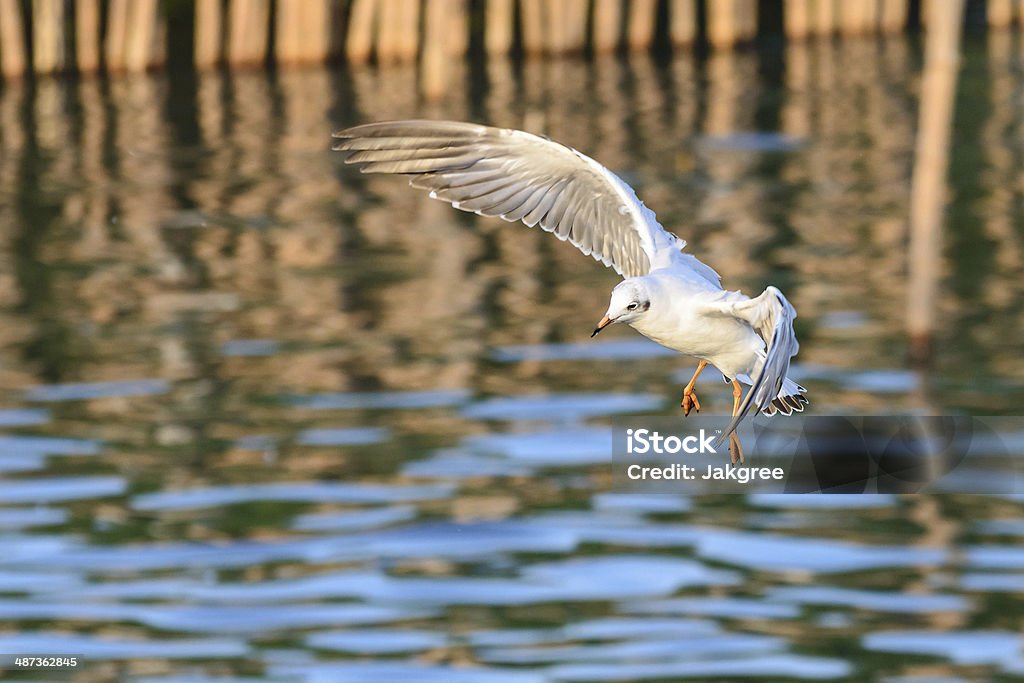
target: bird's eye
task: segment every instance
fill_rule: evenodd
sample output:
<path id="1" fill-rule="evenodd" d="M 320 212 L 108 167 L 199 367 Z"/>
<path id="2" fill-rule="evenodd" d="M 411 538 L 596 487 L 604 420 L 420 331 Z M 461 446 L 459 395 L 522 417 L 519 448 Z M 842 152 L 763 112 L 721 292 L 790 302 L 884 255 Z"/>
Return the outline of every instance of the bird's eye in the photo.
<path id="1" fill-rule="evenodd" d="M 628 310 L 632 311 L 637 309 L 639 304 L 636 302 L 632 302 L 627 306 L 627 310 Z"/>

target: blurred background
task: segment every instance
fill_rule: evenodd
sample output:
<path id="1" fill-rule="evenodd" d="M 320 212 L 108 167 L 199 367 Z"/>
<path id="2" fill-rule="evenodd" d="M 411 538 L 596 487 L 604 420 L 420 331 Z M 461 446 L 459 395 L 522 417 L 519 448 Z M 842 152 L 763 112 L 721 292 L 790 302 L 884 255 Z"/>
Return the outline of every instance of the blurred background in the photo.
<path id="1" fill-rule="evenodd" d="M 705 2 L 129 1 L 0 0 L 0 554 L 0 653 L 86 656 L 76 672 L 2 671 L 4 681 L 600 681 L 706 679 L 946 681 L 1017 680 L 1024 675 L 1020 625 L 1024 616 L 1024 514 L 1019 496 L 634 496 L 611 493 L 609 419 L 617 414 L 679 414 L 679 394 L 695 365 L 622 328 L 588 340 L 617 276 L 551 236 L 434 203 L 396 177 L 362 176 L 330 151 L 330 132 L 360 122 L 408 117 L 464 119 L 540 132 L 590 154 L 622 176 L 731 290 L 779 285 L 797 308 L 801 351 L 793 370 L 818 414 L 950 413 L 1012 416 L 1024 398 L 1023 47 L 1012 2 Z M 697 384 L 705 412 L 727 412 L 732 393 L 711 370 Z"/>

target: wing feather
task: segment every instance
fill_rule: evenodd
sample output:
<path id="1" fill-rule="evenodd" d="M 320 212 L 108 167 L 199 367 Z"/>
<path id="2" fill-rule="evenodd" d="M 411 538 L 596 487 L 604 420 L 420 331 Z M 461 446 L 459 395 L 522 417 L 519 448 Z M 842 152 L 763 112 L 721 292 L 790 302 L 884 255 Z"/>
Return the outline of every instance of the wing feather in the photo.
<path id="1" fill-rule="evenodd" d="M 766 343 L 765 354 L 759 370 L 752 379 L 752 384 L 729 425 L 717 442 L 722 443 L 752 409 L 772 413 L 772 403 L 778 399 L 789 370 L 791 360 L 800 350 L 793 326 L 797 314 L 782 292 L 773 286 L 769 286 L 759 297 L 720 302 L 709 308 L 708 312 L 731 316 L 747 322 Z"/>
<path id="2" fill-rule="evenodd" d="M 457 208 L 540 227 L 628 277 L 643 275 L 656 268 L 678 262 L 685 242 L 666 232 L 626 183 L 594 160 L 569 147 L 530 133 L 451 121 L 409 120 L 366 124 L 337 132 L 335 149 L 349 153 L 345 162 L 360 165 L 363 172 L 410 175 L 410 185 L 429 191 L 431 196 L 450 203 Z M 694 271 L 718 285 L 717 273 L 692 257 Z"/>

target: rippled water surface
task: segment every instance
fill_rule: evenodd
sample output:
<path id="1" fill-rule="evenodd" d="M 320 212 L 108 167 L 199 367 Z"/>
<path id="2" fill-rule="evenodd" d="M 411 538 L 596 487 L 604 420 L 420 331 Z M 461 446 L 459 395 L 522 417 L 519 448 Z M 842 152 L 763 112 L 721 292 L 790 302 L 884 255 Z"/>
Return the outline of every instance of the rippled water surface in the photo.
<path id="1" fill-rule="evenodd" d="M 905 233 L 920 57 L 916 46 L 902 40 L 810 46 L 655 62 L 647 59 L 474 64 L 441 103 L 417 101 L 412 70 L 248 72 L 3 85 L 0 105 L 0 653 L 83 655 L 88 663 L 73 675 L 6 671 L 3 680 L 250 681 L 615 681 L 696 679 L 967 681 L 1024 678 L 1024 513 L 1021 496 L 853 496 L 841 497 L 620 495 L 610 491 L 610 417 L 626 413 L 673 414 L 692 364 L 622 328 L 588 339 L 616 277 L 566 245 L 524 228 L 464 215 L 414 193 L 396 178 L 359 176 L 328 151 L 331 130 L 361 121 L 412 116 L 472 119 L 540 131 L 593 154 L 634 184 L 649 206 L 733 287 L 755 292 L 777 283 L 800 310 L 797 375 L 820 414 L 934 410 L 989 415 L 1018 413 L 1024 394 L 1022 73 L 1018 38 L 999 34 L 968 42 L 956 120 L 950 215 L 935 368 L 911 371 L 905 363 Z M 727 411 L 732 394 L 710 370 L 698 385 L 705 411 Z"/>

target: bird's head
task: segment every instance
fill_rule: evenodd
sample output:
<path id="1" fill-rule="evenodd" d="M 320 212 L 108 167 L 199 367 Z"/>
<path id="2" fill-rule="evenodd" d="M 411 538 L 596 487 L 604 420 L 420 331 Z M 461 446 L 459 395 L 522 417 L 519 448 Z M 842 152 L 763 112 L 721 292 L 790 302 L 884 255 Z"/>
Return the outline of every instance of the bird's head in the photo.
<path id="1" fill-rule="evenodd" d="M 651 294 L 647 285 L 642 278 L 629 278 L 618 284 L 612 291 L 609 306 L 605 315 L 598 324 L 591 336 L 595 336 L 603 329 L 613 323 L 622 323 L 633 324 L 647 314 L 651 307 Z"/>

